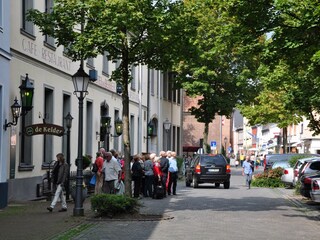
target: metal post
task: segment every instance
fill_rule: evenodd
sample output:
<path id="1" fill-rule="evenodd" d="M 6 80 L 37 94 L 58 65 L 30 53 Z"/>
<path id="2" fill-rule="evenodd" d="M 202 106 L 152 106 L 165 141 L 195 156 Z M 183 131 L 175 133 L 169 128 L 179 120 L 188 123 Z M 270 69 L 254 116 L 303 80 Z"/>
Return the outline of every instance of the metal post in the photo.
<path id="1" fill-rule="evenodd" d="M 291 135 L 289 135 L 288 138 L 289 152 L 290 154 L 291 152 Z"/>
<path id="2" fill-rule="evenodd" d="M 83 106 L 84 92 L 79 92 L 80 96 L 78 97 L 79 101 L 79 114 L 78 135 L 79 133 L 78 140 L 78 147 L 77 166 L 76 185 L 76 189 L 75 204 L 73 214 L 75 216 L 83 216 L 84 214 L 83 203 L 82 199 L 83 185 L 83 158 L 82 154 L 83 142 Z"/>
<path id="3" fill-rule="evenodd" d="M 21 158 L 21 163 L 25 163 L 25 137 L 24 133 L 25 125 L 25 116 L 27 112 L 23 109 L 22 108 L 22 113 L 21 115 L 22 119 L 21 124 L 22 122 L 21 135 L 21 150 L 20 154 Z"/>
<path id="4" fill-rule="evenodd" d="M 68 126 L 67 131 L 67 163 L 69 167 L 68 174 L 68 183 L 66 187 L 66 200 L 69 200 L 70 190 L 70 170 L 71 166 L 70 161 L 70 129 Z"/>
<path id="5" fill-rule="evenodd" d="M 110 138 L 110 133 L 107 133 L 106 136 L 106 151 L 109 151 L 110 149 L 110 140 L 109 142 Z"/>

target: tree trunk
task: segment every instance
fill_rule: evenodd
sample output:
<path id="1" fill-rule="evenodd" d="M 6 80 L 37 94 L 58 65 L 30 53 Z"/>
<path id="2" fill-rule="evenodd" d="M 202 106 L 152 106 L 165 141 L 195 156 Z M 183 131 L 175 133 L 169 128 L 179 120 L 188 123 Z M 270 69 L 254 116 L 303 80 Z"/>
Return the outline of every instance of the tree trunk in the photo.
<path id="1" fill-rule="evenodd" d="M 288 145 L 287 140 L 287 127 L 284 127 L 283 130 L 283 153 L 287 153 L 287 143 Z"/>
<path id="2" fill-rule="evenodd" d="M 206 150 L 208 150 L 208 146 L 210 146 L 208 142 L 208 137 L 209 123 L 205 123 L 205 127 L 203 135 L 204 139 L 204 153 L 211 153 Z"/>
<path id="3" fill-rule="evenodd" d="M 122 61 L 120 65 L 122 76 L 122 90 L 123 88 L 122 97 L 122 104 L 123 108 L 122 112 L 123 122 L 123 137 L 124 151 L 125 167 L 124 165 L 125 171 L 125 195 L 131 197 L 132 195 L 131 182 L 131 161 L 130 155 L 131 157 L 130 136 L 130 127 L 129 122 L 130 118 L 129 113 L 129 95 L 128 91 L 129 77 L 129 64 L 128 53 L 127 48 L 124 48 L 122 52 Z"/>

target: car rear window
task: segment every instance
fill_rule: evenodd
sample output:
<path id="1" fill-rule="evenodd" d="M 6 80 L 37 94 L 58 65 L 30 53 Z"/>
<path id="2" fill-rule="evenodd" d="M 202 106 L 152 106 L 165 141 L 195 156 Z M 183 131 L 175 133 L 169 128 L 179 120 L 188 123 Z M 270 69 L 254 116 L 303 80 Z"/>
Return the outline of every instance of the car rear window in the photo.
<path id="1" fill-rule="evenodd" d="M 316 161 L 318 162 L 312 162 L 310 165 L 310 169 L 313 170 L 320 170 L 320 161 Z"/>
<path id="2" fill-rule="evenodd" d="M 225 165 L 226 163 L 226 161 L 223 156 L 219 155 L 215 156 L 202 156 L 201 159 L 201 165 L 208 165 L 212 164 L 221 165 Z"/>

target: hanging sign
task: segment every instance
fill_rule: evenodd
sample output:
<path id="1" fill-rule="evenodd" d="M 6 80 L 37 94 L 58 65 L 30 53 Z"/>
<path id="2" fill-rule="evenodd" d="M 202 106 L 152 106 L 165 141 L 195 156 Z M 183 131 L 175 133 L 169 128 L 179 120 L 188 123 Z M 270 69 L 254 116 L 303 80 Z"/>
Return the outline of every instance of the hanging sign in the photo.
<path id="1" fill-rule="evenodd" d="M 50 135 L 63 136 L 64 134 L 64 129 L 62 126 L 51 124 L 36 124 L 28 126 L 25 129 L 25 134 L 26 136 L 41 135 L 39 134 L 46 135 Z"/>

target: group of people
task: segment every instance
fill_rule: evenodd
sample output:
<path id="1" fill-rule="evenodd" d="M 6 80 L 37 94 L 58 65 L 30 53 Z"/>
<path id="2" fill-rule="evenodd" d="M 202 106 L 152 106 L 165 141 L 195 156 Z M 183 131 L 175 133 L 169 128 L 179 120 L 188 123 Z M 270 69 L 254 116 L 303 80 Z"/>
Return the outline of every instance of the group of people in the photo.
<path id="1" fill-rule="evenodd" d="M 132 160 L 131 172 L 133 184 L 133 196 L 138 199 L 140 196 L 156 198 L 156 192 L 157 186 L 161 185 L 163 190 L 163 198 L 170 194 L 176 195 L 177 182 L 178 178 L 178 168 L 176 156 L 176 152 L 170 151 L 161 151 L 158 157 L 155 153 L 140 154 L 133 156 L 133 162 Z"/>
<path id="2" fill-rule="evenodd" d="M 124 176 L 124 160 L 118 158 L 118 153 L 114 150 L 106 151 L 102 147 L 98 153 L 97 151 L 95 163 L 97 166 L 96 178 L 95 189 L 95 194 L 105 193 L 112 194 L 116 193 L 117 186 L 119 186 L 119 184 L 123 184 Z"/>
<path id="3" fill-rule="evenodd" d="M 141 198 L 139 196 L 155 198 L 155 189 L 160 183 L 164 190 L 164 197 L 171 194 L 176 195 L 176 191 L 178 176 L 178 170 L 176 156 L 176 152 L 166 151 L 161 151 L 159 157 L 154 153 L 145 153 L 132 156 L 131 163 L 131 174 L 133 194 L 133 198 Z M 96 163 L 98 167 L 96 174 L 95 194 L 103 193 L 110 194 L 114 194 L 119 192 L 117 185 L 122 184 L 123 186 L 124 178 L 124 160 L 118 157 L 118 153 L 114 150 L 107 152 L 102 148 L 97 154 Z"/>
<path id="4" fill-rule="evenodd" d="M 155 198 L 155 190 L 158 185 L 160 185 L 164 188 L 163 197 L 171 194 L 176 195 L 177 182 L 178 178 L 178 168 L 176 156 L 176 152 L 170 151 L 161 151 L 158 157 L 155 153 L 148 153 L 133 155 L 131 163 L 131 174 L 133 186 L 133 198 L 140 198 L 141 194 L 144 197 L 150 197 Z M 109 194 L 124 193 L 124 160 L 119 157 L 117 151 L 113 150 L 107 151 L 102 147 L 96 154 L 95 164 L 97 165 L 97 170 L 95 173 L 95 194 L 105 193 Z M 65 162 L 64 154 L 60 153 L 56 155 L 57 160 L 53 168 L 52 174 L 54 189 L 54 197 L 50 205 L 47 209 L 51 213 L 60 198 L 62 207 L 59 211 L 62 212 L 67 211 L 67 206 L 65 192 L 65 187 L 68 182 L 69 165 Z"/>

